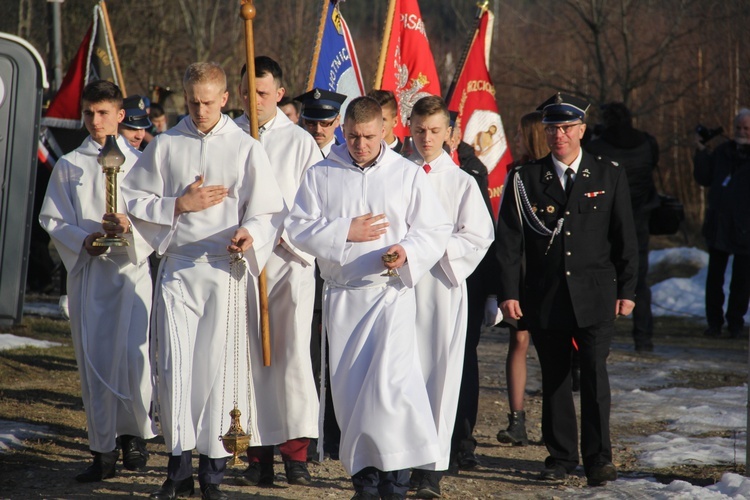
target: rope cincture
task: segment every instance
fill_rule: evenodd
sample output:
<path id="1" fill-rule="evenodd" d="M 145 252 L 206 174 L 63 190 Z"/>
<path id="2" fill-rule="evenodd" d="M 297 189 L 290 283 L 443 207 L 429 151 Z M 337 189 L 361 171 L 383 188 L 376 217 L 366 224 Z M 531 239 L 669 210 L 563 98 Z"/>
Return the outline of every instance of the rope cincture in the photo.
<path id="1" fill-rule="evenodd" d="M 519 221 L 523 229 L 523 221 L 536 233 L 542 236 L 550 236 L 548 245 L 545 251 L 545 255 L 547 255 L 551 247 L 556 236 L 561 233 L 564 222 L 564 216 L 558 219 L 554 230 L 550 230 L 538 217 L 534 211 L 530 202 L 524 185 L 517 172 L 514 176 L 514 192 L 519 214 Z"/>

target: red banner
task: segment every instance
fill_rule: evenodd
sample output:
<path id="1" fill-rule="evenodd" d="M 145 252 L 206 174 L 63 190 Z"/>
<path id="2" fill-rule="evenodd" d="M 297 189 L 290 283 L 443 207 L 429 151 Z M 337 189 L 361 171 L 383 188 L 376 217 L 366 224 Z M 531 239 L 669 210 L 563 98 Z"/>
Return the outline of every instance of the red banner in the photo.
<path id="1" fill-rule="evenodd" d="M 84 87 L 90 82 L 101 79 L 110 81 L 120 85 L 115 65 L 114 48 L 111 43 L 104 11 L 104 2 L 100 2 L 94 7 L 92 24 L 88 30 L 55 96 L 52 100 L 41 122 L 43 126 L 76 129 L 82 127 L 81 98 Z"/>
<path id="2" fill-rule="evenodd" d="M 501 193 L 508 166 L 512 162 L 512 158 L 495 98 L 495 89 L 490 78 L 488 66 L 492 35 L 493 16 L 486 8 L 482 13 L 464 62 L 455 81 L 454 90 L 449 98 L 448 106 L 450 110 L 458 113 L 455 125 L 462 131 L 463 141 L 474 147 L 476 156 L 488 167 L 490 197 L 494 213 L 498 211 Z"/>
<path id="3" fill-rule="evenodd" d="M 408 120 L 413 106 L 420 98 L 430 95 L 441 95 L 439 79 L 417 0 L 391 0 L 382 50 L 386 51 L 381 57 L 379 73 L 383 73 L 375 83 L 375 88 L 394 91 L 399 107 L 399 118 L 393 134 L 401 138 L 409 135 Z"/>

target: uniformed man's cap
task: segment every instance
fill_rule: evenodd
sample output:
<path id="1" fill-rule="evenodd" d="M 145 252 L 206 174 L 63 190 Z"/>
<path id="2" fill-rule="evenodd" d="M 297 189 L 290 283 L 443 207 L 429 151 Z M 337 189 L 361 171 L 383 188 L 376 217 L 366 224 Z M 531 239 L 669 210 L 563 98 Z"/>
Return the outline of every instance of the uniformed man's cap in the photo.
<path id="1" fill-rule="evenodd" d="M 123 125 L 135 129 L 143 129 L 151 127 L 152 125 L 146 110 L 146 104 L 143 97 L 136 95 L 132 95 L 127 97 L 123 101 L 123 108 L 125 111 L 125 117 L 121 123 Z"/>
<path id="2" fill-rule="evenodd" d="M 580 120 L 584 122 L 586 113 L 590 105 L 588 102 L 580 98 L 558 92 L 536 108 L 543 113 L 543 117 L 542 122 L 546 124 L 568 123 Z"/>
<path id="3" fill-rule="evenodd" d="M 347 95 L 340 94 L 322 89 L 315 88 L 293 99 L 303 103 L 303 110 L 301 115 L 303 119 L 314 121 L 325 121 L 334 119 L 340 112 L 341 106 L 347 98 Z"/>

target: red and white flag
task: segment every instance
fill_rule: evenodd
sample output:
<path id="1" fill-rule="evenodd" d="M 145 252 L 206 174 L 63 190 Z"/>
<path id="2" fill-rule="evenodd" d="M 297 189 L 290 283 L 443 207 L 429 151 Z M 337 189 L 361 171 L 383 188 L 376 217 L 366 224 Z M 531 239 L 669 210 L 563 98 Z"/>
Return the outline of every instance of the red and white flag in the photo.
<path id="1" fill-rule="evenodd" d="M 390 0 L 378 70 L 374 88 L 393 91 L 399 106 L 399 117 L 393 134 L 401 138 L 409 135 L 408 120 L 413 106 L 420 98 L 430 95 L 441 95 L 439 79 L 417 0 Z"/>
<path id="2" fill-rule="evenodd" d="M 113 82 L 125 93 L 121 80 L 114 42 L 111 32 L 105 4 L 103 0 L 94 7 L 93 14 L 93 21 L 86 34 L 55 96 L 52 100 L 41 122 L 42 126 L 74 129 L 82 127 L 81 97 L 84 87 L 90 82 L 101 79 Z"/>
<path id="3" fill-rule="evenodd" d="M 477 27 L 471 40 L 462 65 L 458 70 L 448 98 L 448 108 L 458 113 L 455 126 L 461 130 L 463 141 L 474 147 L 475 153 L 488 169 L 490 198 L 494 213 L 497 214 L 504 181 L 508 165 L 512 163 L 512 158 L 495 98 L 495 89 L 489 74 L 489 59 L 492 37 L 493 15 L 485 6 L 480 8 Z"/>

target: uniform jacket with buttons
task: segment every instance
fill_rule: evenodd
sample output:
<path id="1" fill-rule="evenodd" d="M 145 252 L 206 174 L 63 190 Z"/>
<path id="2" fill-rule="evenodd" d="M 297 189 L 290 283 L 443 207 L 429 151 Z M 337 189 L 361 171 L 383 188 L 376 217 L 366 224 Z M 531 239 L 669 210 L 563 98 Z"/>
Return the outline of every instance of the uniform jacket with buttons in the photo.
<path id="1" fill-rule="evenodd" d="M 499 302 L 511 299 L 522 300 L 521 307 L 530 328 L 552 329 L 590 326 L 615 318 L 616 299 L 634 300 L 637 275 L 637 243 L 625 170 L 610 161 L 584 152 L 568 201 L 550 155 L 516 168 L 504 189 L 499 216 L 496 244 L 501 267 Z M 522 183 L 528 200 L 526 212 L 535 214 L 546 228 L 554 230 L 560 218 L 565 218 L 560 233 L 550 242 L 551 236 L 537 234 L 520 214 L 514 185 L 516 176 Z M 522 260 L 525 255 L 524 298 L 519 299 L 519 286 Z"/>

